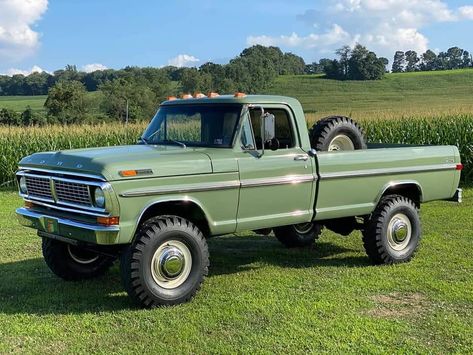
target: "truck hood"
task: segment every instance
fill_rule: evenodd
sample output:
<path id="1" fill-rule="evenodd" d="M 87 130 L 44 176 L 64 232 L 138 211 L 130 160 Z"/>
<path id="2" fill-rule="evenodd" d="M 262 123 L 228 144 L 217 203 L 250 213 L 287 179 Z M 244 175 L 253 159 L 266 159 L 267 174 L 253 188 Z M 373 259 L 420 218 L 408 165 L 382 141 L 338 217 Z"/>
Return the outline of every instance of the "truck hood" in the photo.
<path id="1" fill-rule="evenodd" d="M 137 177 L 122 177 L 119 172 L 125 170 L 146 170 L 147 174 L 142 177 L 157 177 L 212 173 L 212 165 L 208 155 L 191 148 L 184 148 L 176 146 L 130 145 L 122 146 L 69 150 L 64 151 L 35 153 L 22 159 L 19 164 L 21 168 L 37 168 L 54 170 L 59 172 L 64 171 L 75 173 L 101 175 L 108 181 L 128 179 Z"/>

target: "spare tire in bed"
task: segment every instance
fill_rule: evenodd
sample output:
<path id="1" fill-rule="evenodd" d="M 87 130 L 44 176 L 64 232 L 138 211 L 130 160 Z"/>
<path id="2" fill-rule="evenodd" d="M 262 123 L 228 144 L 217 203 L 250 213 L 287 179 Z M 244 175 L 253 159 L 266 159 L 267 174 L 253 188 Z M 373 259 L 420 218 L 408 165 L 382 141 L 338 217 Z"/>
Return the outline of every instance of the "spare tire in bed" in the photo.
<path id="1" fill-rule="evenodd" d="M 364 133 L 360 125 L 350 118 L 342 116 L 330 116 L 322 119 L 313 125 L 309 132 L 309 135 L 312 148 L 318 151 L 344 151 L 351 150 L 366 149 L 366 142 Z"/>

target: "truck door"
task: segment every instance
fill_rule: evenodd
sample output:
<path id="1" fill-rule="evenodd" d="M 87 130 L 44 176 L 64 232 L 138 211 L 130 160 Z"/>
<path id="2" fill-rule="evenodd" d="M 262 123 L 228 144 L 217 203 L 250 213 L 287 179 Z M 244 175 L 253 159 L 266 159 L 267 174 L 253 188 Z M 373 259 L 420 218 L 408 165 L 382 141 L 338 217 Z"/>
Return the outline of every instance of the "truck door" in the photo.
<path id="1" fill-rule="evenodd" d="M 239 204 L 237 216 L 237 230 L 255 229 L 308 222 L 312 219 L 315 184 L 315 163 L 301 147 L 292 112 L 284 105 L 273 105 L 264 107 L 265 112 L 275 115 L 275 131 L 276 139 L 272 144 L 265 147 L 264 154 L 261 155 L 262 142 L 261 137 L 261 108 L 250 108 L 244 118 L 237 147 L 242 151 L 237 151 L 239 171 L 241 184 Z"/>

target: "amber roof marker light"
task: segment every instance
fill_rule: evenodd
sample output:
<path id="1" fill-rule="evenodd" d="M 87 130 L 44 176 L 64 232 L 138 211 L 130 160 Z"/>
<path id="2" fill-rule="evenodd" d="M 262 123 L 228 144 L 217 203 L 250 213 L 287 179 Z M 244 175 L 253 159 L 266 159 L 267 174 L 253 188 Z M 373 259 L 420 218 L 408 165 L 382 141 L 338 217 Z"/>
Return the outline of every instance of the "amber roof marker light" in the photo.
<path id="1" fill-rule="evenodd" d="M 237 98 L 243 98 L 247 96 L 246 94 L 241 92 L 238 92 L 234 94 L 234 97 Z"/>
<path id="2" fill-rule="evenodd" d="M 209 98 L 215 98 L 221 96 L 216 92 L 209 92 L 207 96 Z"/>
<path id="3" fill-rule="evenodd" d="M 190 94 L 188 93 L 186 94 L 182 94 L 181 97 L 183 99 L 191 99 L 194 97 Z"/>

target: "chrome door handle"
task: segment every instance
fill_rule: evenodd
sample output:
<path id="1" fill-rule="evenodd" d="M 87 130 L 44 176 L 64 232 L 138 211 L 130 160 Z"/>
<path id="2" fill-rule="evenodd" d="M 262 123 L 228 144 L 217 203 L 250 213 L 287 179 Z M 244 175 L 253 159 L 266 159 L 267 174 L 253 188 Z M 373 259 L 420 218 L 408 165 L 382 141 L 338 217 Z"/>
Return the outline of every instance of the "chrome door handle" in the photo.
<path id="1" fill-rule="evenodd" d="M 294 160 L 297 161 L 307 161 L 309 157 L 307 156 L 309 155 L 298 155 L 294 157 Z"/>

